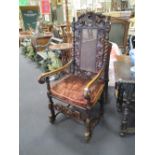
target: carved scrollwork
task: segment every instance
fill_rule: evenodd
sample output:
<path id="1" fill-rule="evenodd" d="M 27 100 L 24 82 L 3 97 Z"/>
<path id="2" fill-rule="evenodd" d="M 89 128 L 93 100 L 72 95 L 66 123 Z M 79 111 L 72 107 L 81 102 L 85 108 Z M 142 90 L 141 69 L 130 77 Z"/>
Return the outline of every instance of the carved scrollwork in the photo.
<path id="1" fill-rule="evenodd" d="M 110 26 L 109 20 L 110 22 L 110 18 L 109 16 L 105 16 L 101 14 L 99 14 L 92 12 L 88 12 L 84 14 L 83 14 L 80 16 L 79 17 L 77 22 L 76 23 L 75 28 L 77 29 L 85 27 L 92 27 L 96 28 L 105 29 L 109 30 L 109 24 Z"/>
<path id="2" fill-rule="evenodd" d="M 101 70 L 102 67 L 106 68 L 105 65 L 106 67 L 109 63 L 108 57 L 110 56 L 109 45 L 108 41 L 109 37 L 109 32 L 111 27 L 110 18 L 109 16 L 105 16 L 101 14 L 97 14 L 93 12 L 88 12 L 86 13 L 81 15 L 76 22 L 75 21 L 73 25 L 74 39 L 74 47 L 73 51 L 75 63 L 75 73 L 79 75 L 86 78 L 91 76 L 91 78 L 94 74 L 95 73 L 83 70 L 80 69 L 80 62 L 81 50 L 82 30 L 85 29 L 97 29 L 97 36 L 96 52 L 96 62 L 95 66 L 96 70 L 96 73 Z M 108 72 L 108 70 L 105 70 L 105 72 Z M 106 75 L 109 73 L 105 73 Z M 104 78 L 103 76 L 102 79 Z"/>

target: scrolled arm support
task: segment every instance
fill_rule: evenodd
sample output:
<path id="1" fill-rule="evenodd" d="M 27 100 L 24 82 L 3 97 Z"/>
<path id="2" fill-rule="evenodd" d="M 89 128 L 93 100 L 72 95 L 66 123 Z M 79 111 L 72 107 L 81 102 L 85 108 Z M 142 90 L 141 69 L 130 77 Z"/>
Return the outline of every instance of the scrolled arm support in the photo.
<path id="1" fill-rule="evenodd" d="M 61 67 L 55 70 L 44 73 L 43 73 L 39 76 L 38 81 L 41 85 L 42 84 L 46 82 L 46 78 L 50 76 L 54 75 L 62 71 L 63 71 L 71 65 L 72 61 L 71 59 L 68 63 Z"/>
<path id="2" fill-rule="evenodd" d="M 102 68 L 99 73 L 90 81 L 87 83 L 84 89 L 84 96 L 86 99 L 90 99 L 91 94 L 91 90 L 90 89 L 93 84 L 99 79 L 104 72 L 104 71 Z"/>

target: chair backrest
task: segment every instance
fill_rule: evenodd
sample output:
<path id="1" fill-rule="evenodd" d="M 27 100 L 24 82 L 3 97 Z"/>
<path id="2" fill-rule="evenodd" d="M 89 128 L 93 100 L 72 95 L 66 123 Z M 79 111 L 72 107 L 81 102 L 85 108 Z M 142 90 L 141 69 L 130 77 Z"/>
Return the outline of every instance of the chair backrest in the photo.
<path id="1" fill-rule="evenodd" d="M 75 68 L 75 72 L 76 74 L 80 74 L 85 77 L 93 75 L 97 73 L 101 68 L 109 66 L 109 58 L 110 54 L 109 49 L 110 45 L 108 41 L 109 37 L 110 25 L 110 17 L 108 16 L 104 16 L 104 15 L 91 12 L 87 12 L 79 17 L 77 21 L 73 21 L 73 55 Z"/>

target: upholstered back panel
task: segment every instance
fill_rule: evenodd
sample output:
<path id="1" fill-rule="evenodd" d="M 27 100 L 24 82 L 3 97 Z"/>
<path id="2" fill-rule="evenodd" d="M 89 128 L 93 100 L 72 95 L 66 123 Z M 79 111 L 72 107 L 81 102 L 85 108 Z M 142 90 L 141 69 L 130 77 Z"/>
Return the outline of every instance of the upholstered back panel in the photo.
<path id="1" fill-rule="evenodd" d="M 95 74 L 103 67 L 104 67 L 104 57 L 106 52 L 108 52 L 108 42 L 109 36 L 108 36 L 110 29 L 110 17 L 105 16 L 100 14 L 96 14 L 92 12 L 86 12 L 88 13 L 82 15 L 78 18 L 77 22 L 73 22 L 73 30 L 74 34 L 73 43 L 73 55 L 75 62 L 75 70 L 77 74 L 82 74 L 82 76 L 87 76 Z"/>

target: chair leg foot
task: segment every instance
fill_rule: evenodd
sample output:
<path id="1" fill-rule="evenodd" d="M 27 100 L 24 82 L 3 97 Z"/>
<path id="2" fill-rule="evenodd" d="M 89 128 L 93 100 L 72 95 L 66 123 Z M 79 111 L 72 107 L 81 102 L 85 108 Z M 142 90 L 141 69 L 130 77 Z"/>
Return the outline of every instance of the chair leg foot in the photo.
<path id="1" fill-rule="evenodd" d="M 85 141 L 88 143 L 90 141 L 92 134 L 89 130 L 89 133 L 87 130 L 84 134 Z"/>
<path id="2" fill-rule="evenodd" d="M 55 116 L 49 116 L 49 122 L 52 124 L 54 124 L 55 120 Z"/>
<path id="3" fill-rule="evenodd" d="M 50 115 L 49 118 L 50 123 L 54 124 L 56 118 L 55 111 L 53 105 L 53 103 L 50 103 L 48 107 L 49 107 L 51 113 L 51 117 Z"/>
<path id="4" fill-rule="evenodd" d="M 88 118 L 87 118 L 85 123 L 86 125 L 86 130 L 84 134 L 85 141 L 88 142 L 90 141 L 92 135 L 91 126 L 91 120 Z"/>
<path id="5" fill-rule="evenodd" d="M 120 132 L 120 136 L 123 137 L 127 136 L 126 135 L 126 133 L 124 132 Z"/>

